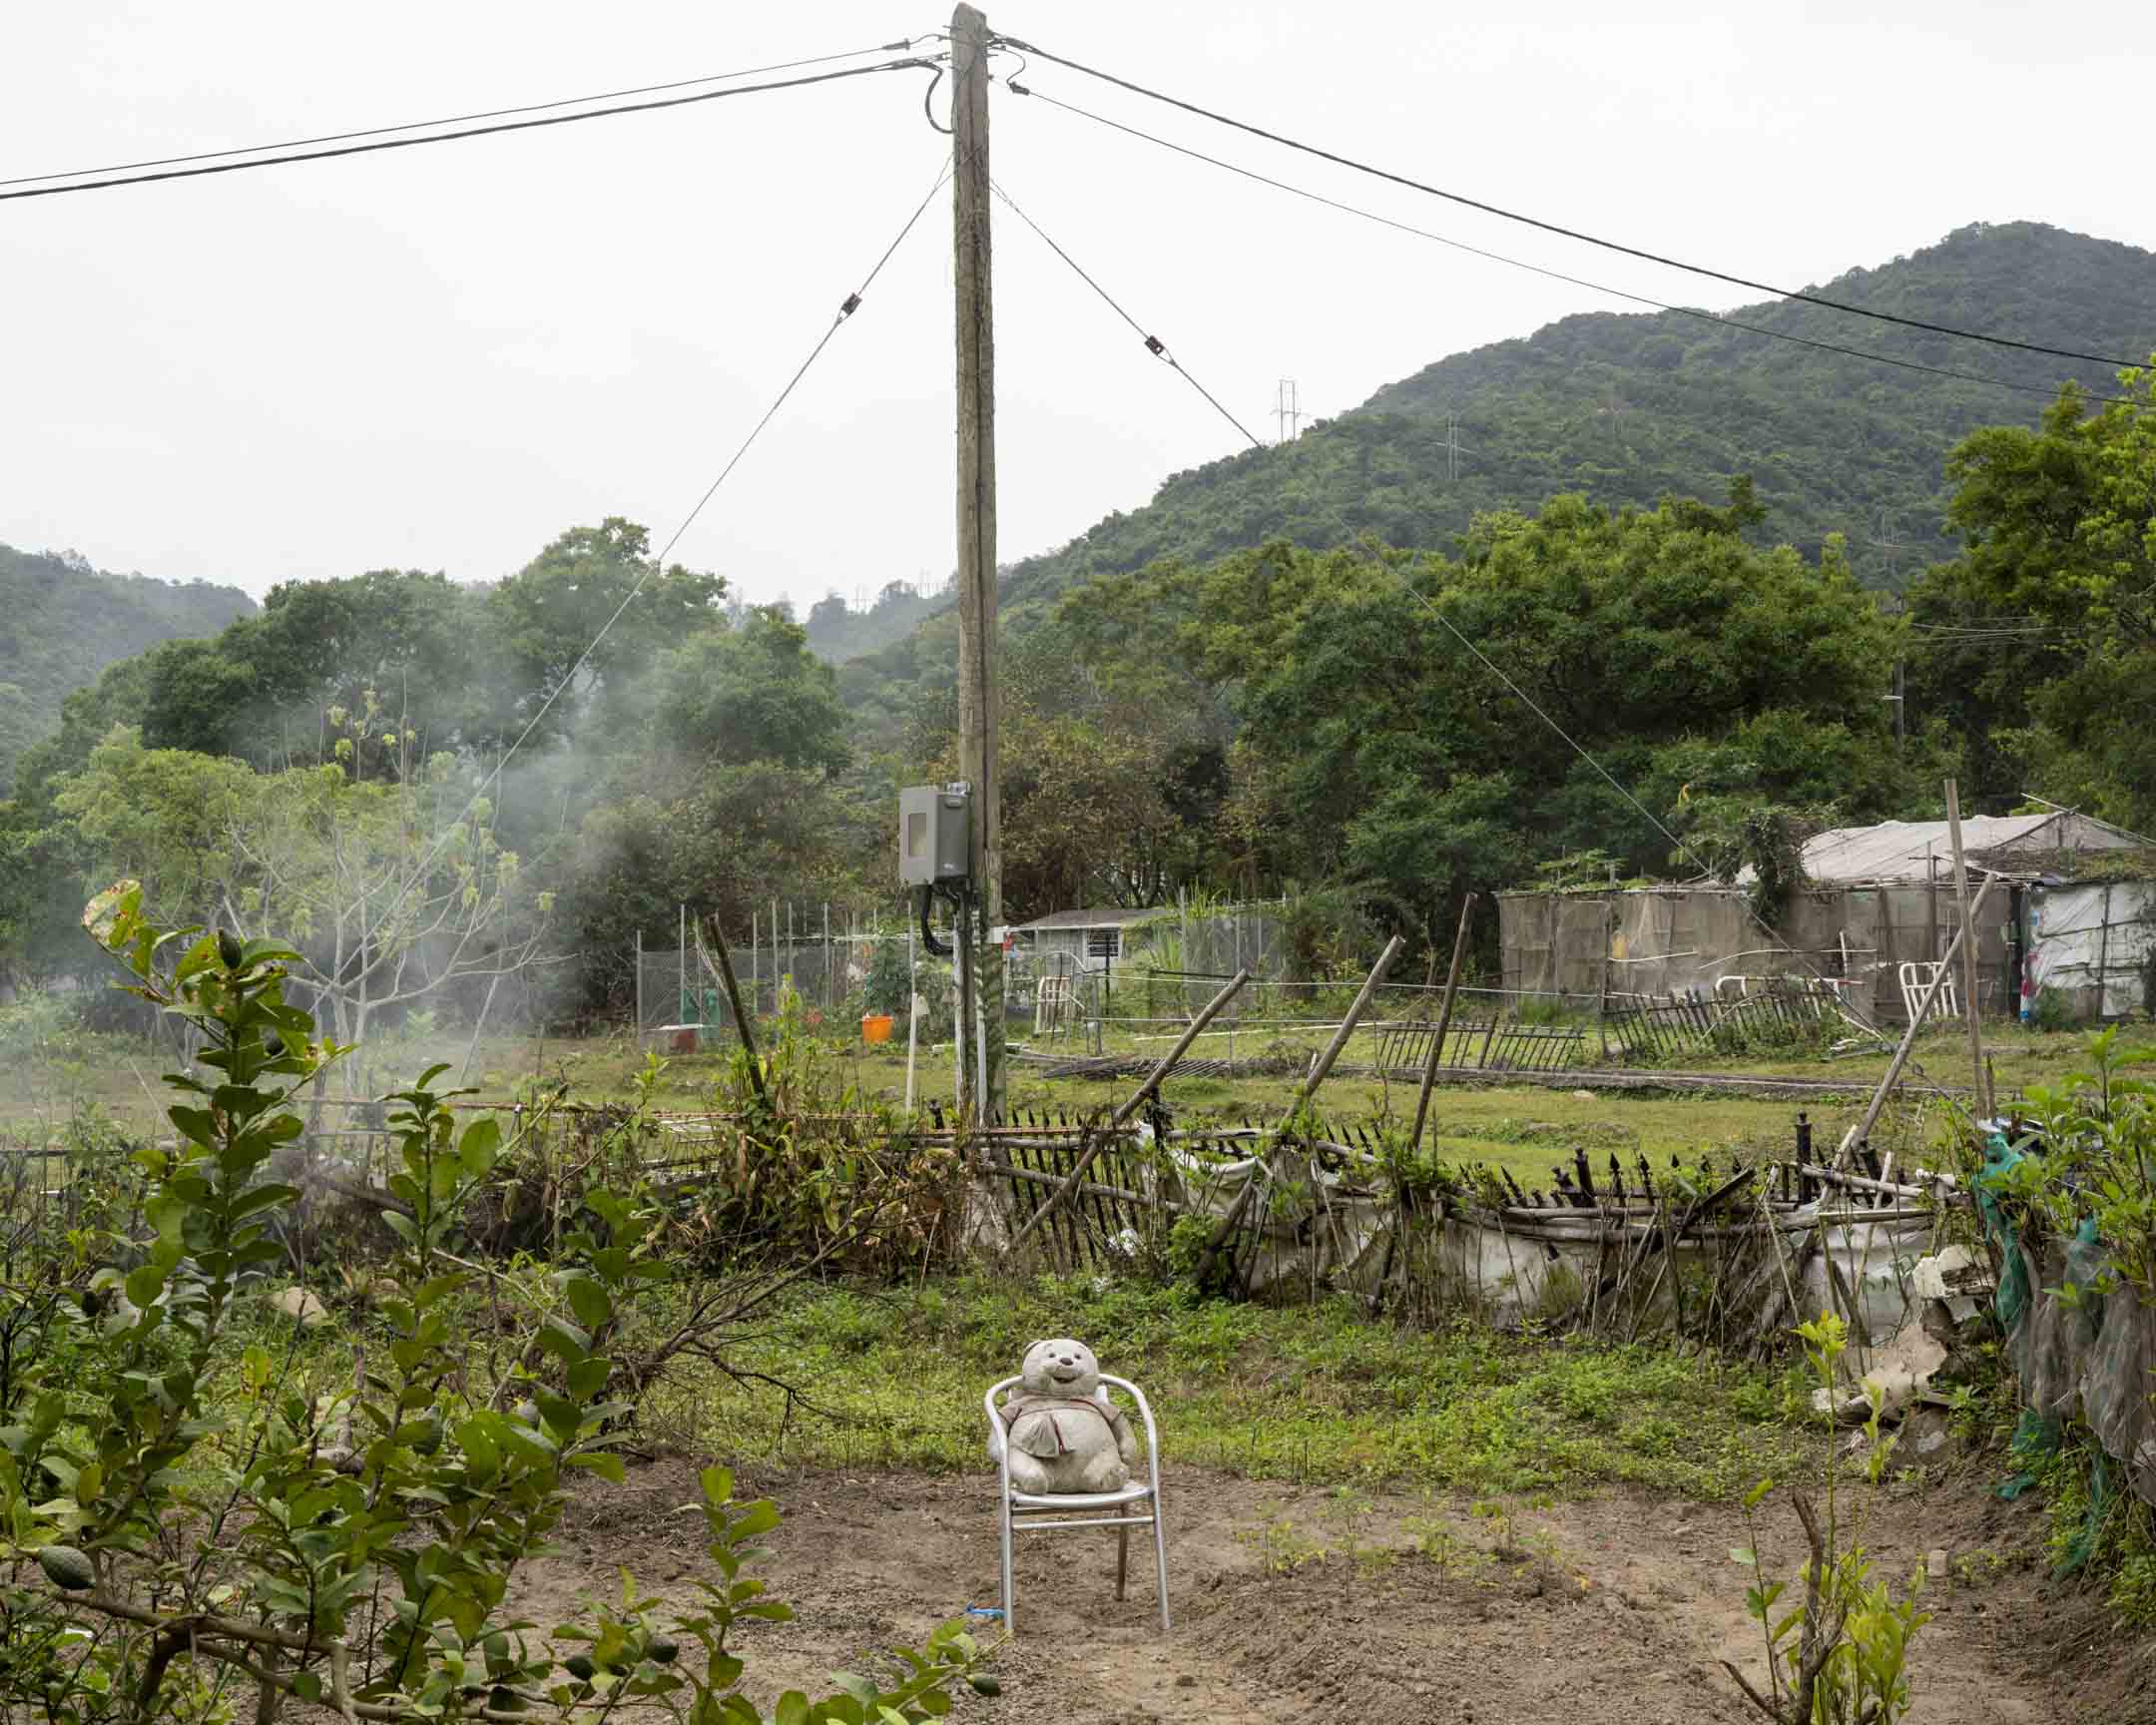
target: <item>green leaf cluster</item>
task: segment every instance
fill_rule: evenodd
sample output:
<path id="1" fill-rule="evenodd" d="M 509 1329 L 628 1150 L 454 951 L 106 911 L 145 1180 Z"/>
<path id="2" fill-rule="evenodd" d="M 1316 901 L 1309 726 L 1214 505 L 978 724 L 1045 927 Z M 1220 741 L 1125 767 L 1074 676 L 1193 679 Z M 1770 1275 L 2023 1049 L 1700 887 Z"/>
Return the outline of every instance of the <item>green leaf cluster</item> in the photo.
<path id="1" fill-rule="evenodd" d="M 438 1065 L 388 1099 L 396 1146 L 384 1201 L 395 1252 L 371 1289 L 381 1328 L 357 1357 L 349 1391 L 316 1397 L 295 1381 L 300 1326 L 281 1358 L 234 1320 L 275 1261 L 300 1192 L 273 1172 L 301 1130 L 293 1097 L 346 1050 L 316 1039 L 312 1018 L 283 998 L 293 951 L 273 941 L 161 927 L 144 913 L 140 885 L 125 881 L 91 903 L 82 920 L 153 1007 L 194 1023 L 205 1041 L 196 1071 L 172 1075 L 171 1143 L 137 1149 L 136 1227 L 89 1228 L 45 1245 L 63 1297 L 39 1306 L 0 1300 L 0 1334 L 26 1309 L 72 1370 L 0 1376 L 0 1713 L 95 1725 L 160 1717 L 222 1721 L 217 1698 L 235 1683 L 255 1688 L 262 1722 L 292 1698 L 367 1719 L 602 1719 L 626 1698 L 683 1699 L 690 1720 L 759 1719 L 737 1689 L 742 1667 L 723 1643 L 736 1618 L 786 1616 L 743 1571 L 778 1512 L 767 1502 L 736 1511 L 724 1473 L 705 1477 L 713 1559 L 725 1578 L 695 1611 L 664 1627 L 625 1575 L 622 1610 L 555 1631 L 590 1648 L 560 1663 L 509 1605 L 518 1565 L 547 1551 L 576 1469 L 619 1483 L 624 1467 L 605 1439 L 631 1413 L 616 1355 L 624 1307 L 671 1272 L 642 1199 L 591 1186 L 546 1266 L 546 1288 L 506 1369 L 475 1383 L 465 1343 L 471 1281 L 495 1274 L 461 1253 L 463 1220 L 511 1150 L 492 1114 L 460 1122 Z M 860 1683 L 824 1703 L 783 1698 L 778 1716 L 856 1721 L 934 1717 L 981 1655 L 954 1624 L 906 1659 L 910 1674 L 888 1693 Z M 708 1659 L 679 1668 L 682 1637 L 702 1639 Z"/>

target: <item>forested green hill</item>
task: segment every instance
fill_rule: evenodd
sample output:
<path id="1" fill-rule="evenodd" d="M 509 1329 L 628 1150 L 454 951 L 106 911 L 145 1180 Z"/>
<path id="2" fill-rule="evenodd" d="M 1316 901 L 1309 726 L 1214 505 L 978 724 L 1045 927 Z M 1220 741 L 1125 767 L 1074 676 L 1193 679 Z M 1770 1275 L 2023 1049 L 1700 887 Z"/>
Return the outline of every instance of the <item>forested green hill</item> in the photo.
<path id="1" fill-rule="evenodd" d="M 2106 394 L 2117 386 L 2108 370 L 1879 323 L 1801 302 L 1781 301 L 1729 313 L 1772 330 L 2024 383 L 2031 394 L 1882 365 L 1673 312 L 1585 314 L 1433 363 L 1288 445 L 1246 452 L 1166 479 L 1150 505 L 1107 518 L 1064 548 L 1014 564 L 1006 574 L 1005 601 L 1018 618 L 1080 580 L 1173 556 L 1204 563 L 1278 536 L 1319 549 L 1367 533 L 1398 547 L 1447 548 L 1480 510 L 1536 507 L 1551 495 L 1578 490 L 1603 505 L 1650 507 L 1665 493 L 1721 500 L 1730 474 L 1750 473 L 1769 516 L 1752 537 L 1815 551 L 1830 532 L 1849 535 L 1853 565 L 1868 584 L 1901 586 L 1927 562 L 1946 555 L 1944 454 L 1978 425 L 2033 422 L 2065 376 Z M 2156 345 L 2156 254 L 2031 223 L 1971 225 L 1908 257 L 1847 274 L 1817 290 L 1875 309 L 2099 353 L 2145 358 Z M 1456 420 L 1457 465 L 1447 446 Z"/>
<path id="2" fill-rule="evenodd" d="M 1172 478 L 1152 505 L 1005 572 L 1000 688 L 1004 910 L 1015 919 L 1085 903 L 1161 904 L 1183 891 L 1295 900 L 1298 965 L 1348 963 L 1387 927 L 1443 951 L 1465 891 L 1777 862 L 1818 827 L 1934 817 L 1946 776 L 1981 814 L 2037 797 L 2150 831 L 2156 805 L 2156 383 L 2103 407 L 2057 398 L 2047 361 L 1778 306 L 1759 318 L 2028 379 L 2036 395 L 1900 371 L 1677 317 L 1585 316 L 1432 366 L 1303 439 Z M 644 527 L 612 517 L 561 532 L 515 574 L 483 589 L 414 569 L 287 584 L 212 635 L 203 614 L 141 624 L 153 644 L 66 699 L 52 734 L 22 754 L 0 813 L 0 984 L 81 973 L 80 904 L 100 883 L 131 876 L 170 919 L 309 927 L 315 978 L 343 1040 L 406 1010 L 496 1012 L 624 1011 L 638 934 L 709 914 L 739 929 L 777 897 L 896 910 L 888 848 L 893 788 L 957 775 L 952 615 L 893 583 L 863 612 L 826 600 L 808 619 L 731 602 L 719 576 L 656 563 Z M 2156 343 L 2156 256 L 2027 226 L 1966 231 L 1915 257 L 1830 285 L 1852 300 L 2124 357 Z M 123 595 L 216 604 L 219 590 L 110 582 L 67 558 L 0 562 L 0 677 L 35 668 L 41 696 L 92 672 Z M 387 878 L 419 928 L 451 935 L 376 938 Z M 1861 580 L 1903 576 L 1907 614 L 1883 608 Z M 334 938 L 364 926 L 369 961 L 347 973 Z M 1883 698 L 1906 665 L 1903 735 Z"/>
<path id="3" fill-rule="evenodd" d="M 10 793 L 17 758 L 25 747 L 58 726 L 63 698 L 73 689 L 94 682 L 103 669 L 167 639 L 216 635 L 230 620 L 255 613 L 256 602 L 237 588 L 200 582 L 179 585 L 142 576 L 103 574 L 75 553 L 31 553 L 0 544 L 0 798 Z"/>

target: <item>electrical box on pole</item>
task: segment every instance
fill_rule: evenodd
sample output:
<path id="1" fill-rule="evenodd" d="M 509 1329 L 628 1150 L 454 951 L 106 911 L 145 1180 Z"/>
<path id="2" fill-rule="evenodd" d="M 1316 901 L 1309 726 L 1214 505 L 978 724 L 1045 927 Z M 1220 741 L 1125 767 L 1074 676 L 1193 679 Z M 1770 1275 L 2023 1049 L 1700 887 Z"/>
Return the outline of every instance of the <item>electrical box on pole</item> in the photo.
<path id="1" fill-rule="evenodd" d="M 905 787 L 899 791 L 899 880 L 906 887 L 930 887 L 963 883 L 972 876 L 970 856 L 972 815 L 970 787 L 962 785 Z"/>

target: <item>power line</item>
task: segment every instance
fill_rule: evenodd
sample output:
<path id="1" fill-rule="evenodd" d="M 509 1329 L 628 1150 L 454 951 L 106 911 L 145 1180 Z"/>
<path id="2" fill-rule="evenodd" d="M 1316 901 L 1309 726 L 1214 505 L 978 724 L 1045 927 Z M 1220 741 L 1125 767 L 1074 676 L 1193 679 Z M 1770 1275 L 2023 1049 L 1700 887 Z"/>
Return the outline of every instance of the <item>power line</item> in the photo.
<path id="1" fill-rule="evenodd" d="M 751 94 L 792 89 L 900 69 L 935 69 L 934 61 L 916 57 L 804 75 L 800 77 L 530 119 L 514 120 L 458 130 L 348 144 L 334 148 L 266 156 L 110 178 L 28 187 L 0 193 L 0 201 L 31 199 L 219 175 L 271 166 L 325 160 L 572 124 L 587 120 L 660 111 Z"/>
<path id="2" fill-rule="evenodd" d="M 1656 309 L 1795 344 L 1921 373 L 2053 398 L 2056 389 L 1976 371 L 1940 366 L 1786 331 L 1697 307 L 1668 302 L 1497 253 L 1317 193 L 1112 119 L 1011 80 L 1005 80 L 1015 95 L 1025 96 L 1132 137 L 1336 211 L 1493 262 Z M 2090 393 L 2090 399 L 2100 402 L 2128 402 L 2130 397 Z"/>
<path id="3" fill-rule="evenodd" d="M 1446 630 L 1591 767 L 1681 853 L 1704 869 L 1706 865 L 1585 749 L 1445 617 L 1442 611 L 1402 576 L 1401 589 L 1425 607 Z M 1124 321 L 1142 336 L 1150 350 L 1167 358 L 1161 344 L 1152 336 L 1081 268 L 991 181 L 991 186 L 1002 200 L 1062 258 Z M 1267 446 L 1222 407 L 1221 411 L 1258 450 Z"/>
<path id="4" fill-rule="evenodd" d="M 1704 874 L 1713 873 L 1708 864 L 1602 765 L 1599 761 L 1448 618 L 1440 607 L 1419 591 L 1404 574 L 1399 574 L 1399 588 L 1431 614 L 1444 629 L 1558 737 L 1681 855 Z M 1070 265 L 1117 314 L 1144 338 L 1149 349 L 1161 353 L 1159 342 L 1145 333 L 1141 325 L 1039 228 L 991 181 L 995 193 Z M 1806 963 L 1816 976 L 1824 973 L 1746 901 L 1744 911 L 1790 956 Z M 1222 408 L 1222 412 L 1258 450 L 1267 447 Z"/>
<path id="5" fill-rule="evenodd" d="M 1007 79 L 1014 94 L 1028 97 L 1137 139 L 1331 209 L 1491 261 L 1631 301 L 1751 333 L 1879 363 L 2052 398 L 2052 390 L 1983 373 L 1935 366 L 1786 332 L 1694 307 L 1672 304 L 1489 251 L 1326 196 L 1161 137 Z M 1444 447 L 1449 457 L 1481 453 L 1457 440 L 1455 430 Z M 2134 404 L 2134 397 L 2088 394 L 2093 401 Z M 1854 544 L 1881 544 L 1867 535 L 1846 532 L 1842 537 Z M 1825 539 L 1795 542 L 1824 547 Z"/>
<path id="6" fill-rule="evenodd" d="M 606 102 L 831 63 L 872 53 L 908 52 L 914 39 L 903 39 L 890 43 L 699 77 L 413 122 L 280 141 L 260 146 L 238 147 L 76 170 L 0 179 L 0 188 L 106 175 L 134 174 L 145 170 L 279 151 L 306 149 L 314 146 L 488 120 L 598 102 Z"/>
<path id="7" fill-rule="evenodd" d="M 2005 636 L 2062 635 L 2066 632 L 2055 625 L 2042 623 L 2017 624 L 1997 623 L 1959 625 L 1912 622 L 1907 626 L 1916 631 L 1964 636 Z"/>
<path id="8" fill-rule="evenodd" d="M 1145 97 L 1351 170 L 1513 222 L 1641 260 L 1760 292 L 1914 329 L 2050 356 L 2098 364 L 2114 369 L 2145 367 L 2147 359 L 2122 359 L 1946 325 L 1862 306 L 1810 292 L 1795 291 L 1703 266 L 1695 265 L 1603 238 L 1445 190 L 1286 136 L 1053 53 L 1015 37 L 998 36 L 996 43 L 1062 66 Z"/>
<path id="9" fill-rule="evenodd" d="M 1588 751 L 1446 616 L 1440 607 L 1423 594 L 1404 575 L 1400 577 L 1401 587 L 1430 613 L 1446 631 L 1560 739 L 1704 875 L 1714 871 L 1689 846 L 1656 817 Z M 1741 903 L 1744 913 L 1791 957 L 1797 959 L 1823 980 L 1827 979 L 1820 966 L 1810 961 L 1809 955 L 1789 942 L 1745 896 Z M 1855 1012 L 1848 1002 L 1843 1003 L 1845 1011 Z"/>
<path id="10" fill-rule="evenodd" d="M 1147 349 L 1183 377 L 1225 419 L 1258 449 L 1266 446 L 1183 366 L 1160 339 L 1148 331 L 1081 266 L 991 179 L 990 184 L 995 195 L 1027 226 L 1139 335 Z"/>
<path id="11" fill-rule="evenodd" d="M 458 829 L 501 778 L 503 772 L 565 689 L 570 688 L 588 661 L 711 501 L 842 326 L 859 307 L 867 291 L 953 172 L 954 162 L 947 160 L 933 185 L 858 285 L 841 300 L 834 318 L 717 475 L 565 674 L 555 683 L 516 739 L 498 757 L 495 769 L 482 780 L 456 821 L 417 865 L 382 915 L 385 921 L 428 873 L 455 838 Z"/>

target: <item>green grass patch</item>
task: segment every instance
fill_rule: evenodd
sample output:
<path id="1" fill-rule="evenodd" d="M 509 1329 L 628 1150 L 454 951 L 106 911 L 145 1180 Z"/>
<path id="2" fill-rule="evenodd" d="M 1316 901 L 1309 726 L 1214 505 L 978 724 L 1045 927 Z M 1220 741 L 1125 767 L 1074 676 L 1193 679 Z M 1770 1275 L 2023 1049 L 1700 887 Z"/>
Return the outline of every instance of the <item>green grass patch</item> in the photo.
<path id="1" fill-rule="evenodd" d="M 1696 1498 L 1724 1498 L 1768 1472 L 1785 1473 L 1804 1443 L 1794 1402 L 1775 1378 L 1651 1348 L 1508 1339 L 1469 1325 L 1428 1333 L 1368 1319 L 1348 1300 L 1285 1309 L 1201 1301 L 1179 1291 L 1046 1280 L 1025 1285 L 962 1277 L 895 1294 L 841 1287 L 807 1293 L 736 1353 L 734 1365 L 790 1382 L 831 1417 L 785 1420 L 779 1396 L 713 1376 L 675 1385 L 647 1411 L 656 1430 L 732 1460 L 794 1465 L 887 1465 L 965 1471 L 986 1465 L 982 1395 L 1041 1335 L 1072 1334 L 1092 1342 L 1107 1369 L 1140 1383 L 1154 1402 L 1167 1455 L 1252 1476 L 1310 1482 L 1384 1482 L 1473 1491 L 1577 1493 L 1620 1481 Z"/>

